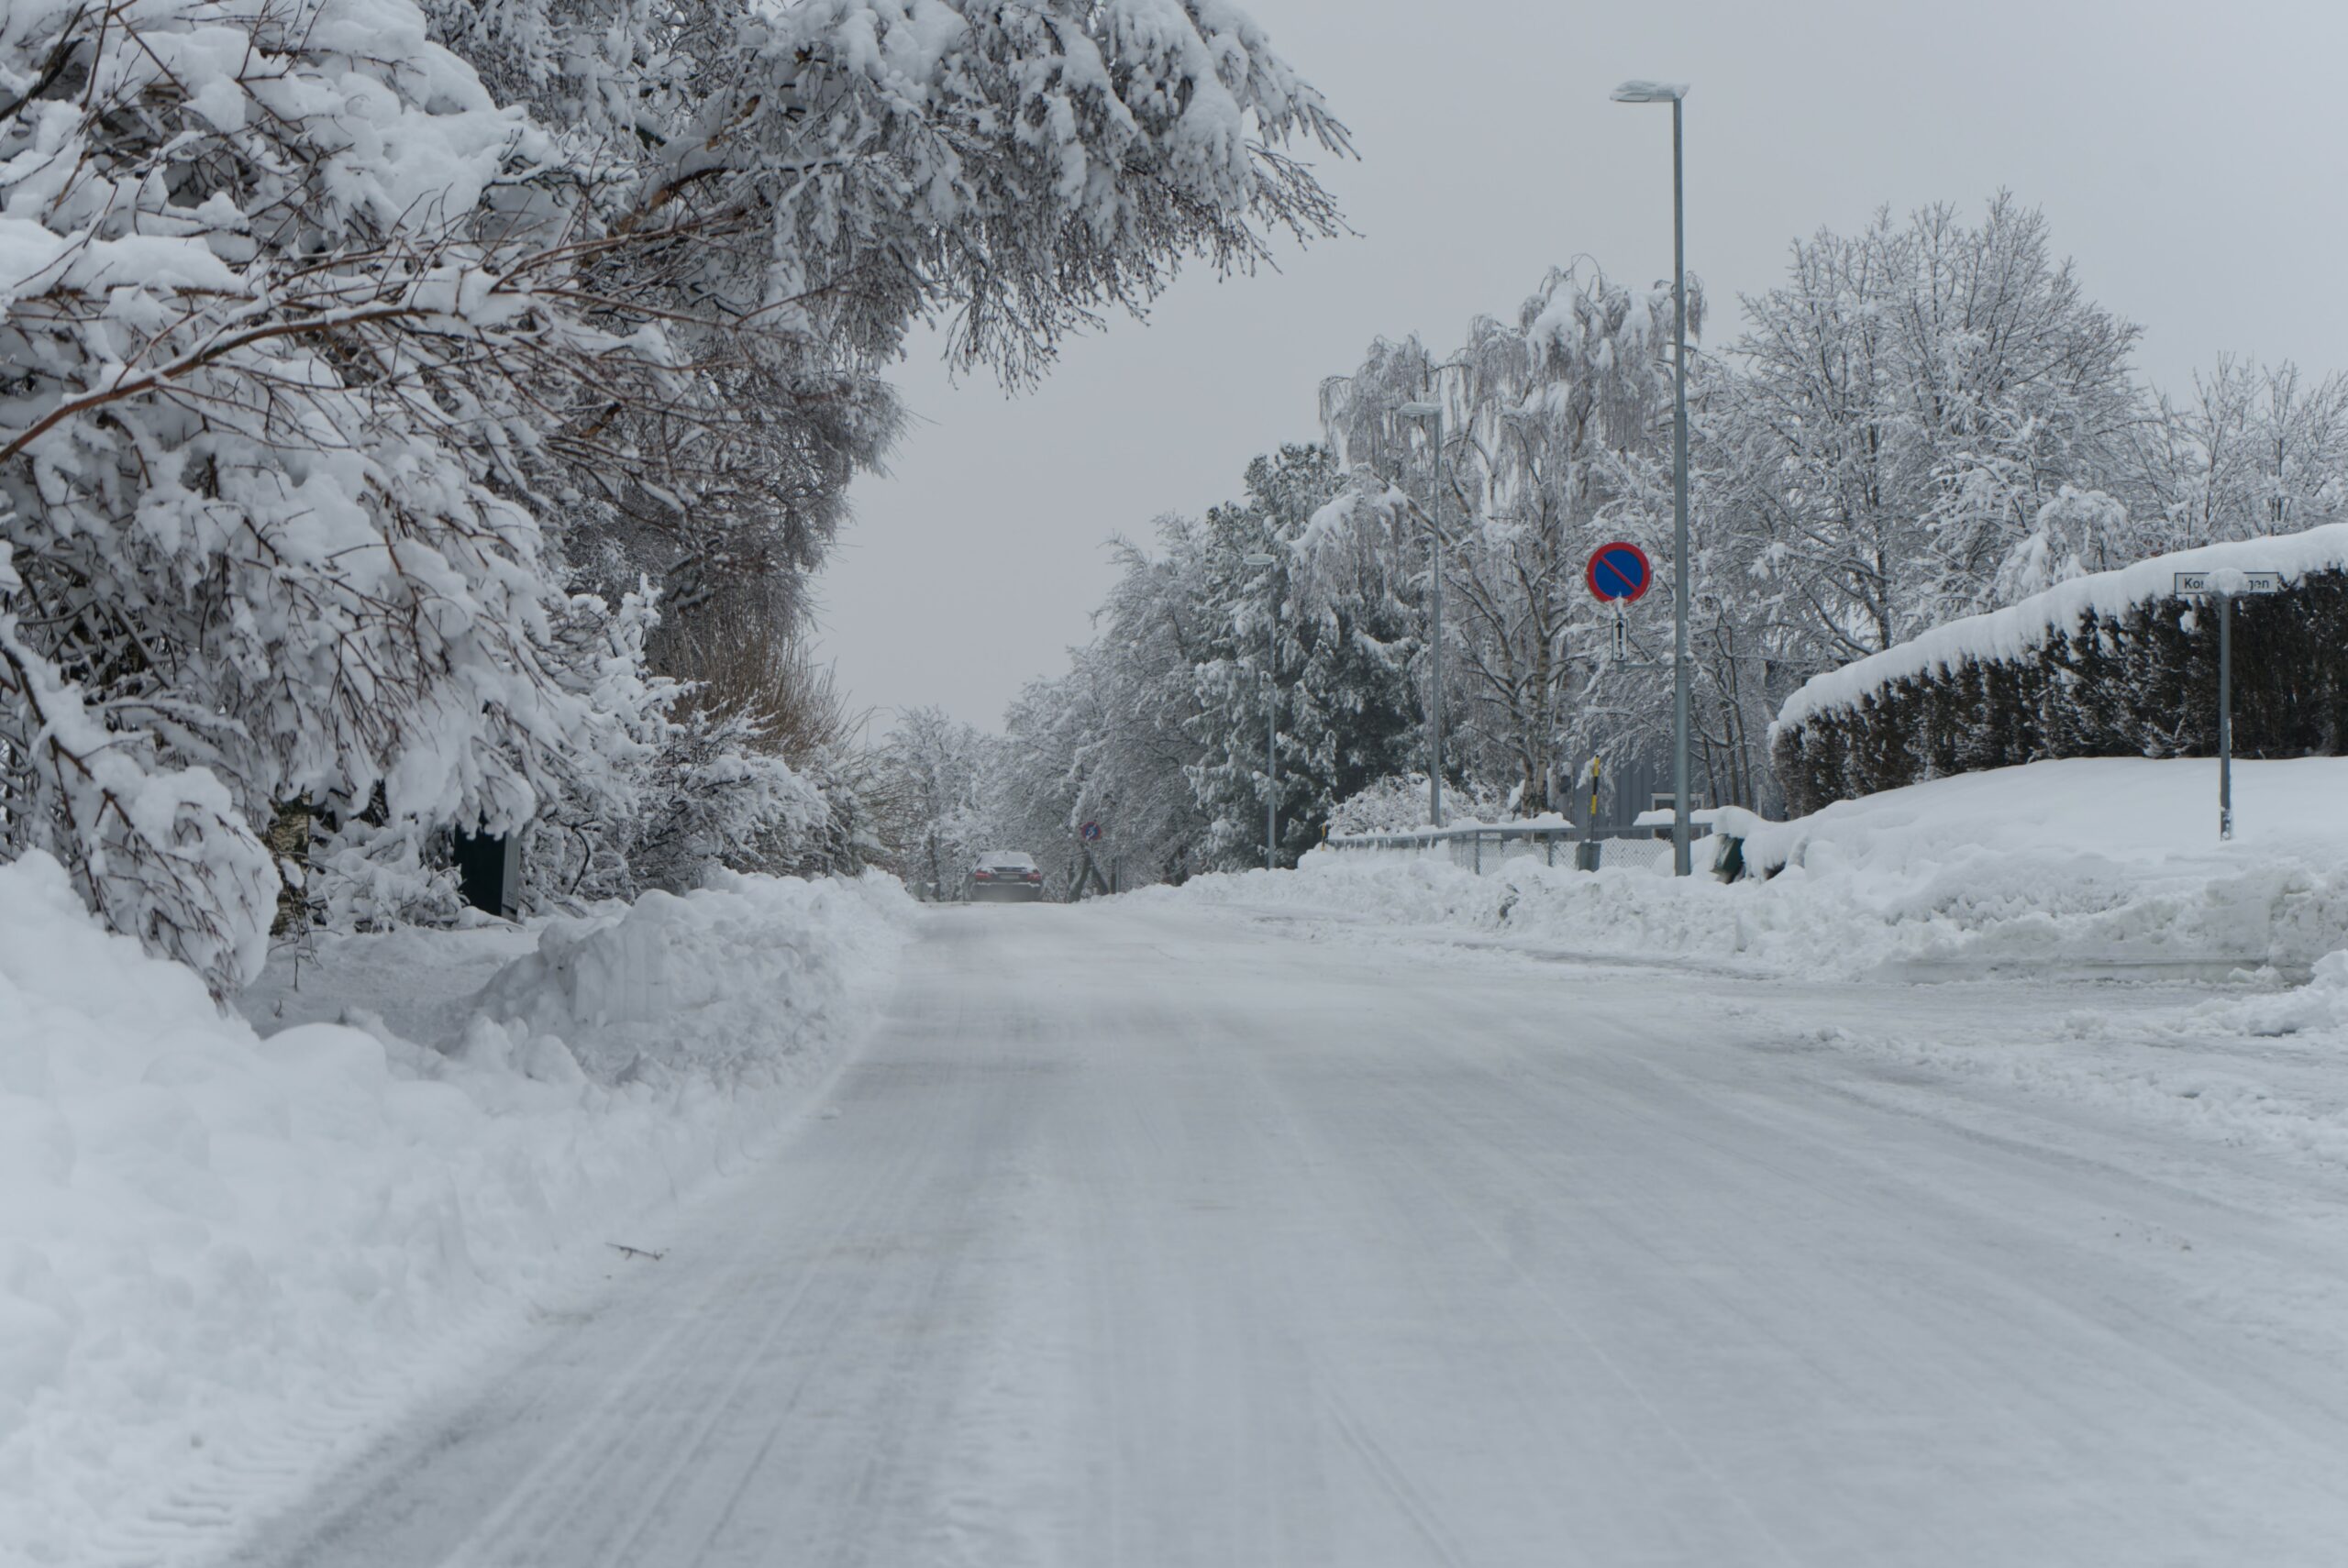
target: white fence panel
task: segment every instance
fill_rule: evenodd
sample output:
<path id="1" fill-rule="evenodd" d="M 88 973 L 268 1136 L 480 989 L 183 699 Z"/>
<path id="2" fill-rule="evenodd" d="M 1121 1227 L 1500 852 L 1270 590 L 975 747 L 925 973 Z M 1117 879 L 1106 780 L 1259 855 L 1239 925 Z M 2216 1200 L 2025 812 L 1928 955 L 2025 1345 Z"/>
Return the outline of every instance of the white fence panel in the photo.
<path id="1" fill-rule="evenodd" d="M 1567 829 L 1506 827 L 1419 830 L 1412 833 L 1334 836 L 1325 841 L 1328 849 L 1349 854 L 1390 856 L 1445 855 L 1457 867 L 1489 876 L 1512 863 L 1528 860 L 1560 867 L 1574 867 L 1585 843 L 1578 834 Z M 1669 839 L 1640 833 L 1601 835 L 1598 845 L 1600 868 L 1645 871 L 1668 876 L 1672 870 L 1673 848 Z M 1709 866 L 1714 846 L 1700 835 L 1694 847 L 1697 865 Z"/>

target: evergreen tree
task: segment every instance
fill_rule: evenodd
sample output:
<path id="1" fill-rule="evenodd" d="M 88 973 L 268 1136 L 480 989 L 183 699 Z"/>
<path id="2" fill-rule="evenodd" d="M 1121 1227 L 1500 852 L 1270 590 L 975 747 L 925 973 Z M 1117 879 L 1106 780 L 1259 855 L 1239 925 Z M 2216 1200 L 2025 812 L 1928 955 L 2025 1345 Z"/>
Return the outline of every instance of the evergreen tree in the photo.
<path id="1" fill-rule="evenodd" d="M 1249 464 L 1246 502 L 1212 509 L 1206 518 L 1208 595 L 1226 611 L 1196 670 L 1203 759 L 1192 768 L 1192 786 L 1210 822 L 1205 855 L 1224 867 L 1262 862 L 1267 771 L 1267 700 L 1277 715 L 1279 858 L 1287 864 L 1320 840 L 1332 807 L 1376 778 L 1410 767 L 1422 746 L 1419 703 L 1409 676 L 1417 639 L 1412 609 L 1384 591 L 1364 596 L 1360 579 L 1306 593 L 1292 569 L 1297 544 L 1338 488 L 1334 463 L 1324 447 L 1291 445 Z M 1260 569 L 1244 564 L 1248 554 L 1271 554 L 1276 564 Z"/>

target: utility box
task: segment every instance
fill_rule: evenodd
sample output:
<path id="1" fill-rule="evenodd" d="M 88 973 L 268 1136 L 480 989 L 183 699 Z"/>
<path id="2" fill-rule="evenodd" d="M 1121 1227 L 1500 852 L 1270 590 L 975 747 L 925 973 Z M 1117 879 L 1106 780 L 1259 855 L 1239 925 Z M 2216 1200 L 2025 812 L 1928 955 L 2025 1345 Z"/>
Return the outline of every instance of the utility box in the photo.
<path id="1" fill-rule="evenodd" d="M 522 883 L 521 834 L 480 834 L 459 830 L 454 835 L 453 857 L 459 875 L 460 895 L 468 905 L 508 920 L 517 918 Z"/>

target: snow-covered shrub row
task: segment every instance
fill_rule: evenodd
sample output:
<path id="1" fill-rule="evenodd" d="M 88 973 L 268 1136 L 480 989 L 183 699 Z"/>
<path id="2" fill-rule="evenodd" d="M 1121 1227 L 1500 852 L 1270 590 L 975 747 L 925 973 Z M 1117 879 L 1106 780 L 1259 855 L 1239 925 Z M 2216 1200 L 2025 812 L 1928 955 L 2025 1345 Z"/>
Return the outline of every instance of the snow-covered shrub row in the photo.
<path id="1" fill-rule="evenodd" d="M 1783 707 L 1771 737 L 1778 776 L 1793 812 L 1933 778 L 2055 757 L 2207 756 L 2215 754 L 2217 633 L 2214 610 L 2173 593 L 2177 571 L 2279 570 L 2289 580 L 2283 593 L 2237 598 L 2233 614 L 2233 746 L 2243 757 L 2337 755 L 2348 748 L 2348 525 L 2331 525 L 2293 535 L 2204 547 L 2069 580 L 2002 610 L 1962 619 L 1809 681 Z"/>
<path id="2" fill-rule="evenodd" d="M 218 1010 L 193 973 L 95 928 L 57 863 L 37 851 L 0 868 L 0 1561 L 59 1564 L 173 1560 L 172 1541 L 203 1555 L 183 1527 L 249 1513 L 255 1485 L 290 1486 L 333 1456 L 345 1427 L 426 1386 L 441 1359 L 515 1321 L 537 1292 L 766 1138 L 872 1019 L 913 908 L 894 881 L 741 879 L 526 933 L 508 926 L 323 939 L 325 964 L 276 961 L 246 999 L 269 1036 Z"/>
<path id="3" fill-rule="evenodd" d="M 2348 757 L 2242 763 L 2237 768 L 2238 840 L 2217 842 L 2214 768 L 2203 762 L 2132 758 L 2060 760 L 1946 778 L 1848 801 L 1789 823 L 1748 824 L 1747 861 L 1775 875 L 1724 884 L 1711 878 L 1670 878 L 1639 867 L 1583 873 L 1520 856 L 1479 878 L 1444 855 L 1323 849 L 1290 874 L 1254 872 L 1192 879 L 1171 896 L 1211 902 L 1324 911 L 1347 921 L 1458 930 L 1601 955 L 1677 955 L 1767 974 L 1854 976 L 1890 974 L 1953 975 L 2054 969 L 2124 976 L 2167 973 L 2221 976 L 2237 967 L 2302 975 L 2348 939 Z"/>

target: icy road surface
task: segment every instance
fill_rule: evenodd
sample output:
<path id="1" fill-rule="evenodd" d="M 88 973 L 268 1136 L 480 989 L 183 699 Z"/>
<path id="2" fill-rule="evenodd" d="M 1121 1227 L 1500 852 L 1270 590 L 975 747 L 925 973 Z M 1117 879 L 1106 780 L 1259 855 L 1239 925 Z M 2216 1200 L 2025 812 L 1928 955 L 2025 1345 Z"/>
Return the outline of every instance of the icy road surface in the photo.
<path id="1" fill-rule="evenodd" d="M 290 1568 L 1064 1565 L 1069 1568 L 1293 1568 L 2011 1564 L 2338 1564 L 2348 1535 L 2348 1189 L 2321 1167 L 2078 1103 L 1819 1044 L 1815 1026 L 1915 1028 L 1937 1009 L 1970 1008 L 1977 1030 L 2082 999 L 1929 988 L 1784 987 L 1440 949 L 1171 904 L 947 910 L 931 918 L 888 1024 L 781 1154 L 673 1225 L 662 1261 L 615 1262 L 615 1281 L 417 1419 L 232 1560 Z"/>

